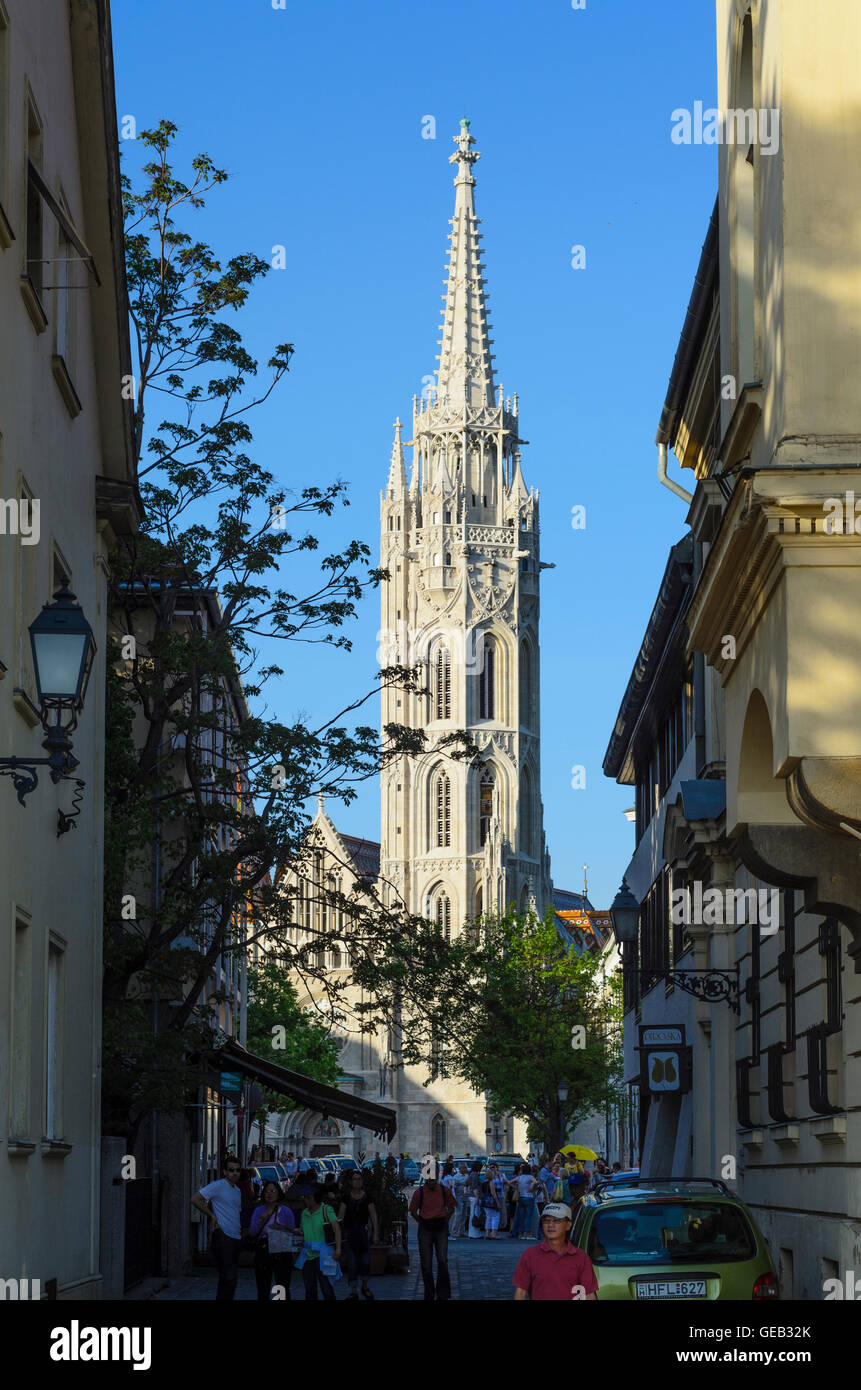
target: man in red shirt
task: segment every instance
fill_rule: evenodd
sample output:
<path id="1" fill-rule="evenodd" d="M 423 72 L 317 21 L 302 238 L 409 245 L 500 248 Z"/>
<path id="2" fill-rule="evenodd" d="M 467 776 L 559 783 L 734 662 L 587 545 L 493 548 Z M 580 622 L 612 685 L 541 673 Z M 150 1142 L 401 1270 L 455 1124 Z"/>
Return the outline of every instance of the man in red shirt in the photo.
<path id="1" fill-rule="evenodd" d="M 521 1257 L 514 1272 L 515 1301 L 578 1300 L 595 1302 L 598 1285 L 591 1261 L 584 1250 L 569 1243 L 568 1236 L 572 1223 L 571 1209 L 566 1203 L 552 1202 L 543 1207 L 541 1222 L 544 1239 L 540 1244 L 528 1248 Z"/>
<path id="2" fill-rule="evenodd" d="M 440 1301 L 451 1300 L 451 1290 L 447 1259 L 448 1235 L 448 1221 L 457 1204 L 450 1189 L 438 1183 L 436 1177 L 428 1178 L 413 1192 L 409 1208 L 410 1214 L 417 1220 L 419 1253 L 424 1286 L 424 1300 L 431 1301 L 435 1298 Z M 433 1253 L 435 1248 L 437 1257 L 437 1280 L 434 1288 L 433 1265 Z"/>

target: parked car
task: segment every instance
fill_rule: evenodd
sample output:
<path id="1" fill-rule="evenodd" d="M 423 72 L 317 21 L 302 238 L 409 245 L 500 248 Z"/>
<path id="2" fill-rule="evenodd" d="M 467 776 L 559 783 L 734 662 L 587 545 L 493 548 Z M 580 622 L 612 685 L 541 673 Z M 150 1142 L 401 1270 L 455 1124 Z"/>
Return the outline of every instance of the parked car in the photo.
<path id="1" fill-rule="evenodd" d="M 503 1177 L 509 1180 L 513 1178 L 515 1173 L 526 1160 L 520 1154 L 493 1154 L 484 1161 L 482 1171 L 483 1177 L 488 1172 L 491 1163 L 495 1163 Z"/>
<path id="2" fill-rule="evenodd" d="M 404 1159 L 404 1179 L 406 1184 L 411 1184 L 418 1183 L 421 1177 L 421 1173 L 418 1164 L 412 1159 Z M 362 1169 L 373 1169 L 376 1160 L 372 1158 L 364 1161 L 362 1165 Z M 385 1158 L 382 1158 L 383 1164 L 385 1164 Z"/>
<path id="3" fill-rule="evenodd" d="M 262 1191 L 262 1183 L 275 1180 L 285 1192 L 290 1180 L 285 1166 L 279 1162 L 274 1163 L 263 1163 L 251 1166 L 249 1170 L 252 1176 L 252 1181 L 257 1183 L 258 1191 Z"/>
<path id="4" fill-rule="evenodd" d="M 779 1286 L 767 1244 L 747 1207 L 719 1180 L 701 1179 L 636 1180 L 636 1186 L 604 1189 L 584 1197 L 577 1209 L 570 1239 L 590 1256 L 598 1281 L 598 1300 L 772 1300 L 779 1297 Z"/>
<path id="5" fill-rule="evenodd" d="M 639 1169 L 636 1168 L 615 1173 L 600 1175 L 595 1185 L 595 1190 L 610 1188 L 615 1188 L 636 1185 L 639 1179 Z"/>
<path id="6" fill-rule="evenodd" d="M 335 1170 L 339 1175 L 345 1172 L 354 1170 L 359 1171 L 359 1164 L 353 1156 L 336 1154 L 328 1156 L 327 1161 L 335 1166 Z"/>

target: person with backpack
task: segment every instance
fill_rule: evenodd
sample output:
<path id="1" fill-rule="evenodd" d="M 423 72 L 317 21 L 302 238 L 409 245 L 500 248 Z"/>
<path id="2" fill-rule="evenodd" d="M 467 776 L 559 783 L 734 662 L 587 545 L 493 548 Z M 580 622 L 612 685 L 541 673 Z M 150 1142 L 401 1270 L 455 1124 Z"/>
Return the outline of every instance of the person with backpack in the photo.
<path id="1" fill-rule="evenodd" d="M 410 1215 L 416 1220 L 418 1227 L 418 1243 L 425 1301 L 446 1301 L 451 1299 L 451 1289 L 448 1265 L 448 1222 L 455 1209 L 455 1201 L 451 1189 L 440 1184 L 434 1176 L 427 1179 L 413 1192 L 409 1207 Z M 437 1278 L 434 1286 L 433 1263 L 434 1250 L 437 1258 Z"/>
<path id="2" fill-rule="evenodd" d="M 484 1210 L 481 1204 L 481 1191 L 482 1183 L 481 1172 L 482 1164 L 480 1160 L 474 1160 L 471 1165 L 464 1186 L 465 1195 L 468 1203 L 467 1232 L 470 1239 L 483 1239 L 485 1224 Z"/>

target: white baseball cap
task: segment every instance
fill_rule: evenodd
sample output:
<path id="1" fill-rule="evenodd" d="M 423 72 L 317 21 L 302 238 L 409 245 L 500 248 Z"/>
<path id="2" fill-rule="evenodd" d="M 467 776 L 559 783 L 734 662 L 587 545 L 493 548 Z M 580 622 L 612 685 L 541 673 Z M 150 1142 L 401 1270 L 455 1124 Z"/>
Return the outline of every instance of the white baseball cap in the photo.
<path id="1" fill-rule="evenodd" d="M 544 1206 L 541 1216 L 542 1221 L 547 1216 L 563 1220 L 572 1221 L 572 1214 L 570 1206 L 561 1202 L 551 1202 Z"/>

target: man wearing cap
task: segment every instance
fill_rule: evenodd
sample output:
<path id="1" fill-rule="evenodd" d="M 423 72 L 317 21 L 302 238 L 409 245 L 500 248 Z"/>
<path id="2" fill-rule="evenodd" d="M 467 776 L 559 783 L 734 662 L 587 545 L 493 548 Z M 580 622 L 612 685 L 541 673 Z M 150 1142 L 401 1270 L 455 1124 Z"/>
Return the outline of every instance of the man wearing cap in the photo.
<path id="1" fill-rule="evenodd" d="M 527 1249 L 521 1257 L 514 1272 L 515 1301 L 570 1301 L 574 1300 L 595 1301 L 598 1285 L 591 1261 L 585 1251 L 571 1244 L 568 1238 L 572 1223 L 571 1209 L 566 1203 L 550 1202 L 544 1208 L 540 1219 L 544 1239 L 538 1244 Z"/>

